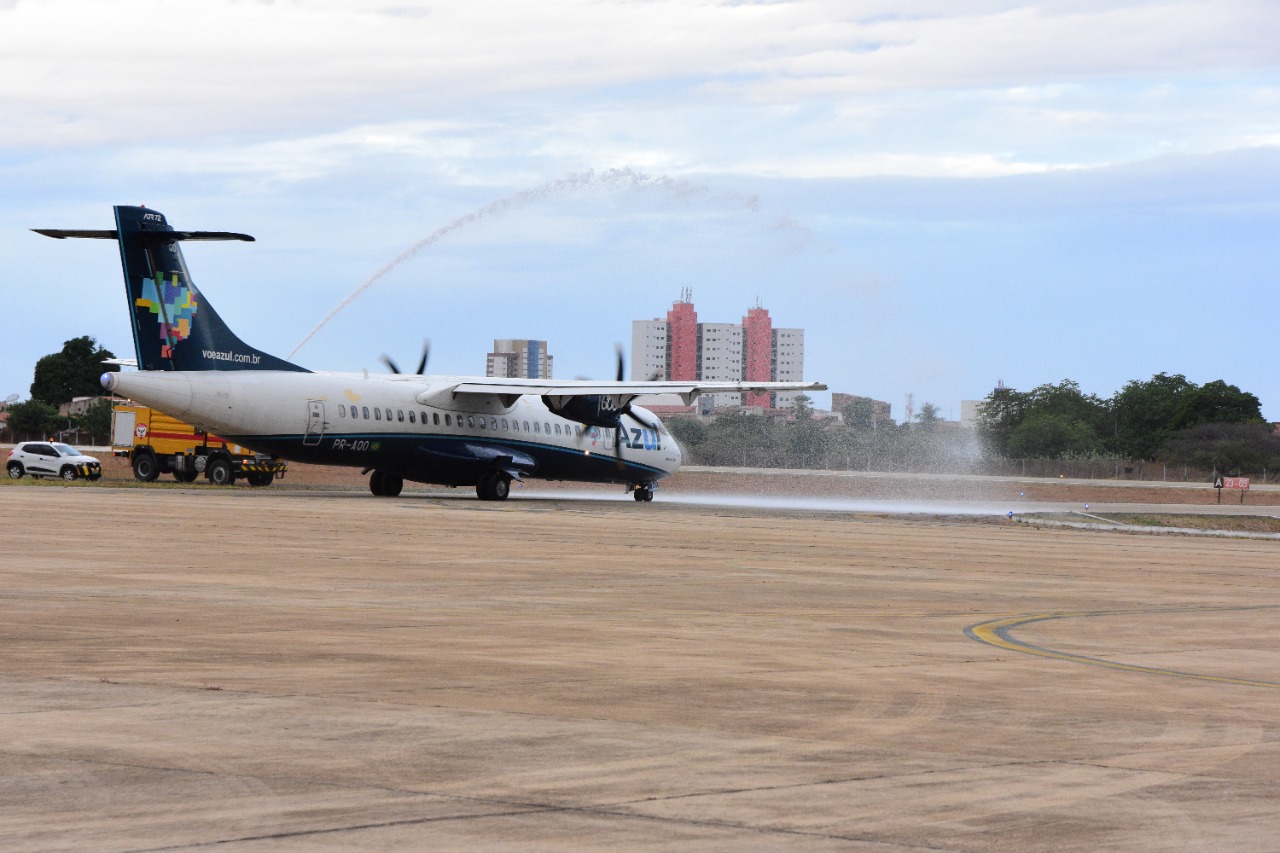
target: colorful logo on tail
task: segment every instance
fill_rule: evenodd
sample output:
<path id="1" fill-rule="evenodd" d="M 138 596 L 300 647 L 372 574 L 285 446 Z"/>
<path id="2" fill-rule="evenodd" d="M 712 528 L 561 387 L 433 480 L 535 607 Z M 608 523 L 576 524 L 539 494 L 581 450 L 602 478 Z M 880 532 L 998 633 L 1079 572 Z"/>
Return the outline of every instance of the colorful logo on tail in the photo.
<path id="1" fill-rule="evenodd" d="M 179 273 L 171 273 L 171 280 L 166 282 L 162 273 L 156 273 L 154 279 L 143 279 L 143 295 L 136 300 L 135 305 L 147 309 L 158 318 L 159 334 L 164 342 L 161 349 L 161 358 L 173 358 L 173 346 L 190 336 L 192 319 L 198 308 L 197 296 L 185 282 L 180 282 Z"/>

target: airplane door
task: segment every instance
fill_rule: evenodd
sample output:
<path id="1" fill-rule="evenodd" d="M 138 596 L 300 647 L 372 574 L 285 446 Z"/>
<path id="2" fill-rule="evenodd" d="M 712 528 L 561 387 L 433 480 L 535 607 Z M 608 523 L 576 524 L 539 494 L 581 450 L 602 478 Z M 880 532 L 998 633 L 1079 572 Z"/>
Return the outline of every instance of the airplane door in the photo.
<path id="1" fill-rule="evenodd" d="M 318 445 L 324 433 L 325 423 L 323 401 L 311 400 L 308 404 L 308 414 L 303 444 L 310 446 Z"/>

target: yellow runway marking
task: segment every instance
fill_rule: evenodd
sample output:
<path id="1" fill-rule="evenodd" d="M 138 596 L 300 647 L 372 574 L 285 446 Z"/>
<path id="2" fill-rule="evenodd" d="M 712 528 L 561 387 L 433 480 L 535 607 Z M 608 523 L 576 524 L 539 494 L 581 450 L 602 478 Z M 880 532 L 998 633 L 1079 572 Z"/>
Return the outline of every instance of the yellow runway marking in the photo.
<path id="1" fill-rule="evenodd" d="M 1094 611 L 1052 613 L 1007 617 L 973 625 L 965 629 L 965 635 L 976 641 L 1010 651 L 1081 664 L 1122 671 L 1245 686 L 1280 689 L 1280 683 L 1276 682 L 1200 674 L 1169 669 L 1132 664 L 1081 655 L 1037 646 L 1016 639 L 1010 635 L 1015 628 L 1038 622 L 1062 619 L 1161 613 L 1183 613 L 1275 609 L 1275 606 L 1247 606 L 1243 607 L 1220 607 L 1173 609 Z"/>

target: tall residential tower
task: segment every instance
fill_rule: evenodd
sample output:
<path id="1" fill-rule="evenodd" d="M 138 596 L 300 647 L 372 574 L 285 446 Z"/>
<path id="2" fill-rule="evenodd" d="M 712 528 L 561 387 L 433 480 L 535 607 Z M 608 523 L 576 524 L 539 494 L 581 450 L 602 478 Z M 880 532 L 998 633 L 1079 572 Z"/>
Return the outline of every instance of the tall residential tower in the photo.
<path id="1" fill-rule="evenodd" d="M 699 323 L 690 290 L 685 288 L 664 319 L 633 321 L 631 357 L 633 380 L 663 379 L 677 381 L 801 381 L 803 376 L 804 333 L 802 329 L 774 329 L 769 312 L 758 304 L 749 310 L 741 323 Z M 710 404 L 714 406 L 759 406 L 767 408 L 790 408 L 797 392 L 749 394 L 717 394 Z"/>

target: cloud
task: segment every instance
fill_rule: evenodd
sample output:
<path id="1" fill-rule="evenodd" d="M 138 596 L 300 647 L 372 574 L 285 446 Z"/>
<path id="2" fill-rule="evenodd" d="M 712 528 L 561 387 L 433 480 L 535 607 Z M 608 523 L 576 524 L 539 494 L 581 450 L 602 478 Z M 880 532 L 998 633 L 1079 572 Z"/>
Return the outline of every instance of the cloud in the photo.
<path id="1" fill-rule="evenodd" d="M 1115 78 L 1148 79 L 1222 69 L 1272 69 L 1280 55 L 1280 24 L 1272 6 L 1263 2 L 1051 3 L 1039 7 L 999 1 L 962 5 L 925 2 L 850 4 L 823 0 L 757 4 L 656 0 L 644 3 L 574 0 L 553 4 L 515 4 L 493 0 L 432 5 L 409 3 L 379 7 L 335 0 L 256 3 L 221 0 L 178 6 L 157 0 L 69 0 L 59 3 L 17 3 L 4 8 L 0 37 L 0 105 L 7 115 L 0 146 L 70 146 L 310 137 L 408 121 L 505 119 L 521 124 L 573 120 L 584 108 L 608 117 L 637 108 L 648 120 L 672 105 L 678 122 L 695 127 L 688 115 L 699 108 L 750 115 L 764 105 L 819 111 L 847 132 L 850 107 L 878 94 L 916 93 L 923 109 L 960 90 L 1029 90 L 1069 80 L 1093 88 Z M 632 161 L 656 169 L 681 157 L 651 144 L 633 146 Z M 1054 121 L 1101 119 L 1097 111 L 1076 108 L 1053 113 Z"/>

